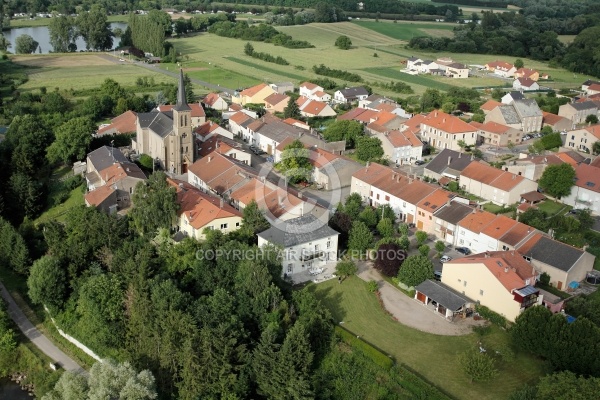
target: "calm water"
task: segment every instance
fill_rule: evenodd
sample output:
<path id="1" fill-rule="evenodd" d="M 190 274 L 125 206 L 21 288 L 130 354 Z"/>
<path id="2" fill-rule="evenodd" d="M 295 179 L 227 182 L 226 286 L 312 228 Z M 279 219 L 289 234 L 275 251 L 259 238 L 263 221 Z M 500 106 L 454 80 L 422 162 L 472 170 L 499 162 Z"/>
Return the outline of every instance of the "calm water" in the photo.
<path id="1" fill-rule="evenodd" d="M 34 398 L 29 396 L 27 392 L 22 390 L 18 384 L 12 381 L 8 378 L 2 378 L 0 381 L 0 399 L 13 400 L 29 400 Z"/>
<path id="2" fill-rule="evenodd" d="M 49 32 L 47 26 L 37 26 L 39 27 L 19 28 L 12 28 L 7 31 L 3 31 L 2 33 L 8 40 L 12 44 L 8 51 L 15 52 L 15 39 L 22 34 L 27 34 L 34 38 L 33 39 L 39 43 L 43 54 L 48 53 L 53 49 L 49 42 Z M 126 23 L 115 22 L 110 24 L 111 30 L 118 27 L 124 31 L 127 27 Z M 77 50 L 85 50 L 85 43 L 81 37 L 76 40 Z M 117 47 L 121 38 L 113 38 L 113 45 Z"/>

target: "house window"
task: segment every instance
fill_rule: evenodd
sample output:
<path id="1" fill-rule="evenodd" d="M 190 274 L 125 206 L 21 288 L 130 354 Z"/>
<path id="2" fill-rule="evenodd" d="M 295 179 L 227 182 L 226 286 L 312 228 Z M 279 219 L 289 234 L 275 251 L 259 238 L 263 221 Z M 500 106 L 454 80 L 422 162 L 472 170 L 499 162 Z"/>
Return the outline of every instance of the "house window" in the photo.
<path id="1" fill-rule="evenodd" d="M 467 281 L 463 281 L 463 286 L 466 287 L 467 285 Z"/>
<path id="2" fill-rule="evenodd" d="M 314 247 L 315 252 L 319 251 L 319 244 L 316 244 Z"/>
<path id="3" fill-rule="evenodd" d="M 386 202 L 387 201 L 391 200 L 390 199 L 390 198 L 387 194 L 385 197 Z"/>
<path id="4" fill-rule="evenodd" d="M 332 241 L 328 240 L 326 246 L 328 248 L 332 247 L 331 246 L 331 242 Z"/>
<path id="5" fill-rule="evenodd" d="M 293 268 L 293 264 L 289 263 L 291 264 L 288 264 L 287 268 L 287 272 L 290 273 L 292 272 Z"/>
<path id="6" fill-rule="evenodd" d="M 378 193 L 376 196 L 377 201 L 378 200 L 379 200 L 380 197 Z"/>
<path id="7" fill-rule="evenodd" d="M 481 288 L 480 292 L 480 296 L 483 296 L 484 294 L 484 292 Z"/>
<path id="8" fill-rule="evenodd" d="M 221 229 L 226 229 L 228 228 L 228 224 L 226 223 L 222 224 L 221 225 Z"/>
<path id="9" fill-rule="evenodd" d="M 373 197 L 373 191 L 370 191 L 370 196 Z"/>
<path id="10" fill-rule="evenodd" d="M 240 223 L 238 222 L 237 221 L 235 226 L 238 227 L 240 226 Z"/>
<path id="11" fill-rule="evenodd" d="M 509 247 L 505 245 L 503 245 L 502 248 L 504 251 L 508 251 L 509 249 Z"/>

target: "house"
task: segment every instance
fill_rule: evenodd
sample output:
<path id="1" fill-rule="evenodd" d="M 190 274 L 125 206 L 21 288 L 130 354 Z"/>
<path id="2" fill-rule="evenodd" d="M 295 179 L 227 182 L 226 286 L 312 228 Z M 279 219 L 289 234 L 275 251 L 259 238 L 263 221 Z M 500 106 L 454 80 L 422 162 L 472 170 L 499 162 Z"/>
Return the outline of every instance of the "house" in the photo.
<path id="1" fill-rule="evenodd" d="M 406 112 L 402 107 L 402 106 L 395 101 L 380 95 L 373 94 L 365 99 L 358 102 L 358 107 L 369 110 L 378 111 L 386 111 L 398 115 L 399 117 L 409 119 L 414 115 Z"/>
<path id="2" fill-rule="evenodd" d="M 457 181 L 461 173 L 474 159 L 470 156 L 458 151 L 448 149 L 444 149 L 438 154 L 425 167 L 424 172 L 424 176 L 432 180 L 440 181 L 441 182 L 442 178 L 448 178 L 451 180 Z"/>
<path id="3" fill-rule="evenodd" d="M 521 91 L 510 91 L 503 96 L 501 100 L 502 104 L 510 104 L 512 103 L 516 100 L 523 100 L 526 98 L 525 97 Z"/>
<path id="4" fill-rule="evenodd" d="M 550 126 L 554 132 L 561 132 L 566 131 L 572 129 L 572 122 L 570 119 L 548 112 L 542 111 L 543 114 L 542 127 Z"/>
<path id="5" fill-rule="evenodd" d="M 239 229 L 242 223 L 242 213 L 227 203 L 221 198 L 204 193 L 198 189 L 186 182 L 173 179 L 167 178 L 169 185 L 177 190 L 177 203 L 179 206 L 177 213 L 177 223 L 175 227 L 178 232 L 182 232 L 186 236 L 200 240 L 205 239 L 204 230 L 217 230 L 224 233 L 228 233 Z"/>
<path id="6" fill-rule="evenodd" d="M 204 106 L 211 109 L 219 111 L 223 111 L 228 110 L 228 105 L 226 101 L 220 94 L 216 93 L 210 93 L 201 101 Z"/>
<path id="7" fill-rule="evenodd" d="M 333 101 L 337 103 L 349 103 L 362 100 L 368 97 L 369 95 L 368 91 L 364 87 L 360 86 L 358 87 L 354 87 L 338 90 L 334 94 Z"/>
<path id="8" fill-rule="evenodd" d="M 435 228 L 435 222 L 433 219 L 434 212 L 451 201 L 456 195 L 453 193 L 443 189 L 437 189 L 420 200 L 416 205 L 417 211 L 415 220 L 417 229 L 424 231 L 428 233 L 433 233 Z"/>
<path id="9" fill-rule="evenodd" d="M 478 129 L 478 140 L 480 144 L 488 144 L 499 147 L 505 147 L 509 145 L 509 143 L 518 144 L 522 141 L 522 133 L 520 130 L 494 122 L 479 123 L 472 120 L 471 124 Z"/>
<path id="10" fill-rule="evenodd" d="M 265 109 L 267 112 L 274 113 L 276 112 L 283 113 L 288 104 L 290 97 L 284 94 L 277 93 L 273 93 L 264 99 Z"/>
<path id="11" fill-rule="evenodd" d="M 480 108 L 486 115 L 491 111 L 497 107 L 503 104 L 503 103 L 497 101 L 492 99 L 486 101 Z"/>
<path id="12" fill-rule="evenodd" d="M 328 100 L 324 100 L 323 98 L 317 98 L 318 96 L 322 97 L 325 93 L 322 87 L 312 83 L 308 82 L 303 82 L 299 87 L 299 93 L 300 97 L 305 97 L 312 100 L 330 101 L 331 99 L 330 94 Z"/>
<path id="13" fill-rule="evenodd" d="M 385 131 L 383 132 L 375 131 L 374 135 L 380 139 L 382 143 L 382 147 L 384 151 L 384 156 L 392 162 L 398 165 L 410 164 L 417 160 L 422 160 L 423 145 L 422 141 L 417 137 L 413 130 L 408 129 L 403 131 L 397 130 Z"/>
<path id="14" fill-rule="evenodd" d="M 188 182 L 192 185 L 206 193 L 212 193 L 220 196 L 229 194 L 234 189 L 242 185 L 250 179 L 254 177 L 258 176 L 258 171 L 243 163 L 223 154 L 213 151 L 213 152 L 195 162 L 190 168 L 188 174 Z"/>
<path id="15" fill-rule="evenodd" d="M 536 91 L 540 89 L 540 88 L 537 82 L 529 78 L 518 78 L 513 81 L 513 86 L 512 84 L 513 89 L 517 90 L 528 91 Z"/>
<path id="16" fill-rule="evenodd" d="M 451 321 L 458 315 L 465 314 L 467 309 L 474 307 L 475 302 L 459 292 L 442 283 L 431 280 L 426 280 L 415 287 L 415 300 L 428 307 L 432 307 L 433 311 Z"/>
<path id="17" fill-rule="evenodd" d="M 194 128 L 206 122 L 206 115 L 201 103 L 193 103 L 188 105 L 191 110 L 190 114 L 191 118 L 191 122 L 192 128 Z M 160 105 L 156 107 L 156 110 L 163 113 L 168 113 L 173 111 L 174 105 Z"/>
<path id="18" fill-rule="evenodd" d="M 573 151 L 566 151 L 568 152 L 563 152 L 546 155 L 534 156 L 522 154 L 522 157 L 516 160 L 510 161 L 502 168 L 505 170 L 514 174 L 519 175 L 534 181 L 538 181 L 542 175 L 547 166 L 552 165 L 559 165 L 565 162 L 567 162 L 575 168 L 585 158 Z"/>
<path id="19" fill-rule="evenodd" d="M 515 79 L 516 78 L 527 78 L 534 81 L 538 81 L 540 78 L 540 74 L 538 71 L 531 69 L 522 67 L 522 68 L 517 69 L 514 74 Z"/>
<path id="20" fill-rule="evenodd" d="M 458 230 L 458 223 L 473 212 L 474 208 L 468 205 L 468 201 L 463 200 L 465 199 L 455 197 L 437 209 L 433 213 L 433 218 L 434 224 L 432 233 L 439 239 L 454 246 L 457 242 Z"/>
<path id="21" fill-rule="evenodd" d="M 325 102 L 317 100 L 311 100 L 307 97 L 300 97 L 295 101 L 298 105 L 302 116 L 311 118 L 318 117 L 332 117 L 338 114 Z"/>
<path id="22" fill-rule="evenodd" d="M 592 152 L 594 143 L 600 140 L 600 125 L 591 125 L 584 128 L 576 129 L 568 131 L 565 138 L 564 142 L 564 146 L 578 151 L 582 151 L 588 153 Z"/>
<path id="23" fill-rule="evenodd" d="M 89 191 L 85 196 L 85 201 L 88 206 L 95 206 L 104 211 L 111 213 L 118 210 L 127 209 L 131 204 L 131 195 L 133 194 L 138 183 L 145 181 L 148 178 L 136 164 L 129 162 L 116 162 L 98 172 L 93 171 L 85 175 Z M 100 192 L 94 193 L 99 190 Z"/>
<path id="24" fill-rule="evenodd" d="M 475 162 L 468 165 L 462 172 L 459 179 L 459 184 L 462 189 L 484 199 L 489 200 L 498 205 L 508 205 L 516 203 L 519 201 L 521 193 L 529 192 L 537 189 L 537 183 L 522 176 L 516 175 L 509 172 L 497 169 L 479 162 Z"/>
<path id="25" fill-rule="evenodd" d="M 600 85 L 599 83 L 596 83 L 592 84 L 587 88 L 586 93 L 588 96 L 592 96 L 598 94 L 600 94 Z"/>
<path id="26" fill-rule="evenodd" d="M 560 290 L 566 290 L 571 282 L 581 282 L 586 278 L 586 274 L 593 269 L 595 256 L 587 252 L 560 242 L 538 233 L 532 237 L 517 250 L 526 261 L 530 262 L 540 273 L 547 273 L 550 277 L 550 284 Z"/>
<path id="27" fill-rule="evenodd" d="M 88 174 L 93 172 L 97 174 L 101 171 L 109 167 L 115 163 L 127 163 L 129 161 L 121 151 L 117 148 L 107 146 L 103 146 L 87 154 L 86 161 L 86 169 L 85 173 Z"/>
<path id="28" fill-rule="evenodd" d="M 255 146 L 271 155 L 275 155 L 275 149 L 285 140 L 289 138 L 300 138 L 304 143 L 321 147 L 326 147 L 327 143 L 318 136 L 292 125 L 286 124 L 281 120 L 269 114 L 267 114 L 260 119 L 256 120 L 248 125 L 247 129 Z"/>
<path id="29" fill-rule="evenodd" d="M 347 187 L 351 186 L 352 177 L 354 173 L 363 168 L 363 165 L 349 158 L 334 154 L 323 149 L 312 147 L 310 160 L 313 167 L 312 180 L 317 186 L 325 190 L 330 190 Z"/>
<path id="30" fill-rule="evenodd" d="M 175 174 L 185 174 L 189 166 L 193 164 L 195 151 L 192 130 L 192 109 L 187 103 L 182 69 L 180 70 L 177 103 L 169 112 L 154 111 L 137 114 L 136 129 L 136 138 L 132 142 L 132 149 L 139 154 L 146 154 L 155 160 L 161 168 Z"/>
<path id="31" fill-rule="evenodd" d="M 582 82 L 581 91 L 585 93 L 589 87 L 590 86 L 594 84 L 600 84 L 600 81 L 590 80 L 586 80 L 583 84 Z"/>
<path id="32" fill-rule="evenodd" d="M 584 101 L 582 102 L 575 102 L 569 103 L 559 106 L 559 111 L 558 115 L 570 119 L 572 122 L 572 128 L 575 128 L 576 125 L 584 123 L 588 115 L 593 115 L 598 116 L 598 105 L 593 101 Z"/>
<path id="33" fill-rule="evenodd" d="M 539 295 L 539 290 L 534 287 L 537 275 L 537 270 L 520 256 L 519 252 L 509 251 L 501 251 L 497 252 L 488 252 L 465 257 L 445 263 L 442 278 L 442 283 L 472 299 L 478 303 L 503 316 L 512 323 L 524 311 L 530 307 L 541 304 L 542 299 Z"/>
<path id="34" fill-rule="evenodd" d="M 570 193 L 569 195 L 562 198 L 563 203 L 570 205 L 577 209 L 590 209 L 591 212 L 596 215 L 600 215 L 600 168 L 582 163 L 575 167 L 576 177 Z"/>
<path id="35" fill-rule="evenodd" d="M 244 151 L 243 147 L 238 143 L 231 139 L 217 134 L 212 136 L 205 141 L 199 144 L 198 149 L 198 158 L 206 157 L 207 156 L 214 151 L 232 158 L 247 165 L 251 165 L 251 156 L 248 152 Z"/>
<path id="36" fill-rule="evenodd" d="M 258 246 L 273 245 L 282 248 L 282 275 L 293 280 L 303 280 L 308 271 L 337 261 L 338 237 L 339 233 L 328 226 L 326 221 L 322 221 L 311 215 L 306 215 L 286 221 L 285 223 L 274 226 L 258 234 Z"/>
<path id="37" fill-rule="evenodd" d="M 446 66 L 445 75 L 449 77 L 454 78 L 464 79 L 469 77 L 469 68 L 463 64 L 459 63 L 451 63 Z"/>
<path id="38" fill-rule="evenodd" d="M 302 121 L 292 118 L 287 118 L 283 120 L 284 123 L 309 131 L 311 130 L 311 127 L 306 123 Z"/>
<path id="39" fill-rule="evenodd" d="M 403 122 L 407 120 L 404 119 L 395 114 L 388 111 L 376 111 L 375 114 L 370 117 L 368 121 L 365 121 L 366 125 L 366 131 L 372 134 L 378 133 L 382 133 L 387 131 L 399 129 L 403 126 Z M 366 110 L 368 111 L 360 115 L 359 119 L 364 116 L 371 112 L 371 110 Z"/>
<path id="40" fill-rule="evenodd" d="M 194 129 L 193 133 L 198 141 L 203 142 L 207 140 L 216 135 L 228 138 L 229 139 L 233 139 L 233 133 L 222 127 L 216 123 L 212 121 L 208 121 Z"/>
<path id="41" fill-rule="evenodd" d="M 248 128 L 249 125 L 256 121 L 255 119 L 249 116 L 242 111 L 238 111 L 229 118 L 229 129 L 235 136 L 240 137 L 247 143 L 253 143 L 254 138 Z"/>
<path id="42" fill-rule="evenodd" d="M 459 141 L 463 141 L 467 145 L 473 145 L 476 143 L 477 129 L 471 125 L 457 117 L 445 113 L 439 110 L 436 110 L 429 113 L 423 120 L 420 125 L 421 138 L 429 143 L 433 147 L 443 149 L 460 150 Z"/>
<path id="43" fill-rule="evenodd" d="M 280 94 L 284 94 L 288 92 L 292 92 L 294 91 L 294 87 L 293 83 L 289 82 L 282 82 L 278 83 L 273 83 L 269 85 L 276 93 Z"/>
<path id="44" fill-rule="evenodd" d="M 506 78 L 513 77 L 517 69 L 514 66 L 514 65 L 504 61 L 500 61 L 496 60 L 485 65 L 485 68 L 489 71 L 495 74 Z"/>
<path id="45" fill-rule="evenodd" d="M 475 252 L 475 249 L 480 249 L 484 247 L 483 240 L 481 233 L 496 217 L 496 215 L 480 209 L 472 209 L 472 212 L 466 216 L 457 223 L 454 238 L 456 245 L 466 247 Z"/>
<path id="46" fill-rule="evenodd" d="M 406 69 L 409 70 L 417 70 L 420 65 L 424 60 L 421 59 L 416 57 L 409 57 L 406 62 Z"/>
<path id="47" fill-rule="evenodd" d="M 277 93 L 270 86 L 265 83 L 262 83 L 257 85 L 239 92 L 236 92 L 232 97 L 232 102 L 236 104 L 244 105 L 249 104 L 264 104 L 265 98 L 274 93 Z"/>
<path id="48" fill-rule="evenodd" d="M 127 134 L 136 132 L 136 125 L 137 115 L 134 111 L 128 110 L 122 114 L 112 119 L 110 124 L 100 127 L 96 133 L 96 136 L 112 135 L 117 134 Z"/>
<path id="49" fill-rule="evenodd" d="M 542 125 L 543 115 L 541 110 L 534 99 L 524 99 L 522 100 L 515 100 L 510 104 L 504 105 L 497 107 L 488 113 L 485 118 L 485 122 L 495 122 L 499 124 L 508 126 L 512 128 L 521 130 L 525 133 L 540 131 Z"/>

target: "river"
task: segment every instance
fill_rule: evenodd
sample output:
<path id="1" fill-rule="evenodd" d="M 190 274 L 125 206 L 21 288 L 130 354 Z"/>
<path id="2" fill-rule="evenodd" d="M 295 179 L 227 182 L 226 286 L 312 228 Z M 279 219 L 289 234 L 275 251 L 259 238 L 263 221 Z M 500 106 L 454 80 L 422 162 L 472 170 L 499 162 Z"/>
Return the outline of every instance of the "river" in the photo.
<path id="1" fill-rule="evenodd" d="M 29 400 L 32 398 L 27 391 L 22 390 L 19 384 L 13 382 L 8 378 L 0 378 L 0 399 L 15 400 Z"/>
<path id="2" fill-rule="evenodd" d="M 41 48 L 41 54 L 48 54 L 52 49 L 49 40 L 49 31 L 47 26 L 39 26 L 35 27 L 13 28 L 9 30 L 3 31 L 2 33 L 12 45 L 8 50 L 14 53 L 15 51 L 15 41 L 18 36 L 25 34 L 30 35 L 34 40 L 38 42 Z M 127 27 L 127 23 L 115 22 L 110 24 L 110 29 L 120 28 L 124 31 Z M 84 50 L 86 49 L 84 40 L 80 37 L 76 40 L 77 51 Z M 119 45 L 120 38 L 113 38 L 113 42 L 115 47 Z"/>

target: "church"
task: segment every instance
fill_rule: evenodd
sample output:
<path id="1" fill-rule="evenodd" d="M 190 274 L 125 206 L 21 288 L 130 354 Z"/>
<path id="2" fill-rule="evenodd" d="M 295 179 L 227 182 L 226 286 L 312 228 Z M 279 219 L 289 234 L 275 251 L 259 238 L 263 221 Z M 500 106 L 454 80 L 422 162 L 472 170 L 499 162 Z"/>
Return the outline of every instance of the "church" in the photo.
<path id="1" fill-rule="evenodd" d="M 145 154 L 153 158 L 156 164 L 165 171 L 175 174 L 185 174 L 189 166 L 193 165 L 195 152 L 192 128 L 192 108 L 188 105 L 186 98 L 183 71 L 180 70 L 176 105 L 168 111 L 160 111 L 156 110 L 146 113 L 138 113 L 136 123 L 136 137 L 132 142 L 132 148 L 139 154 Z"/>

